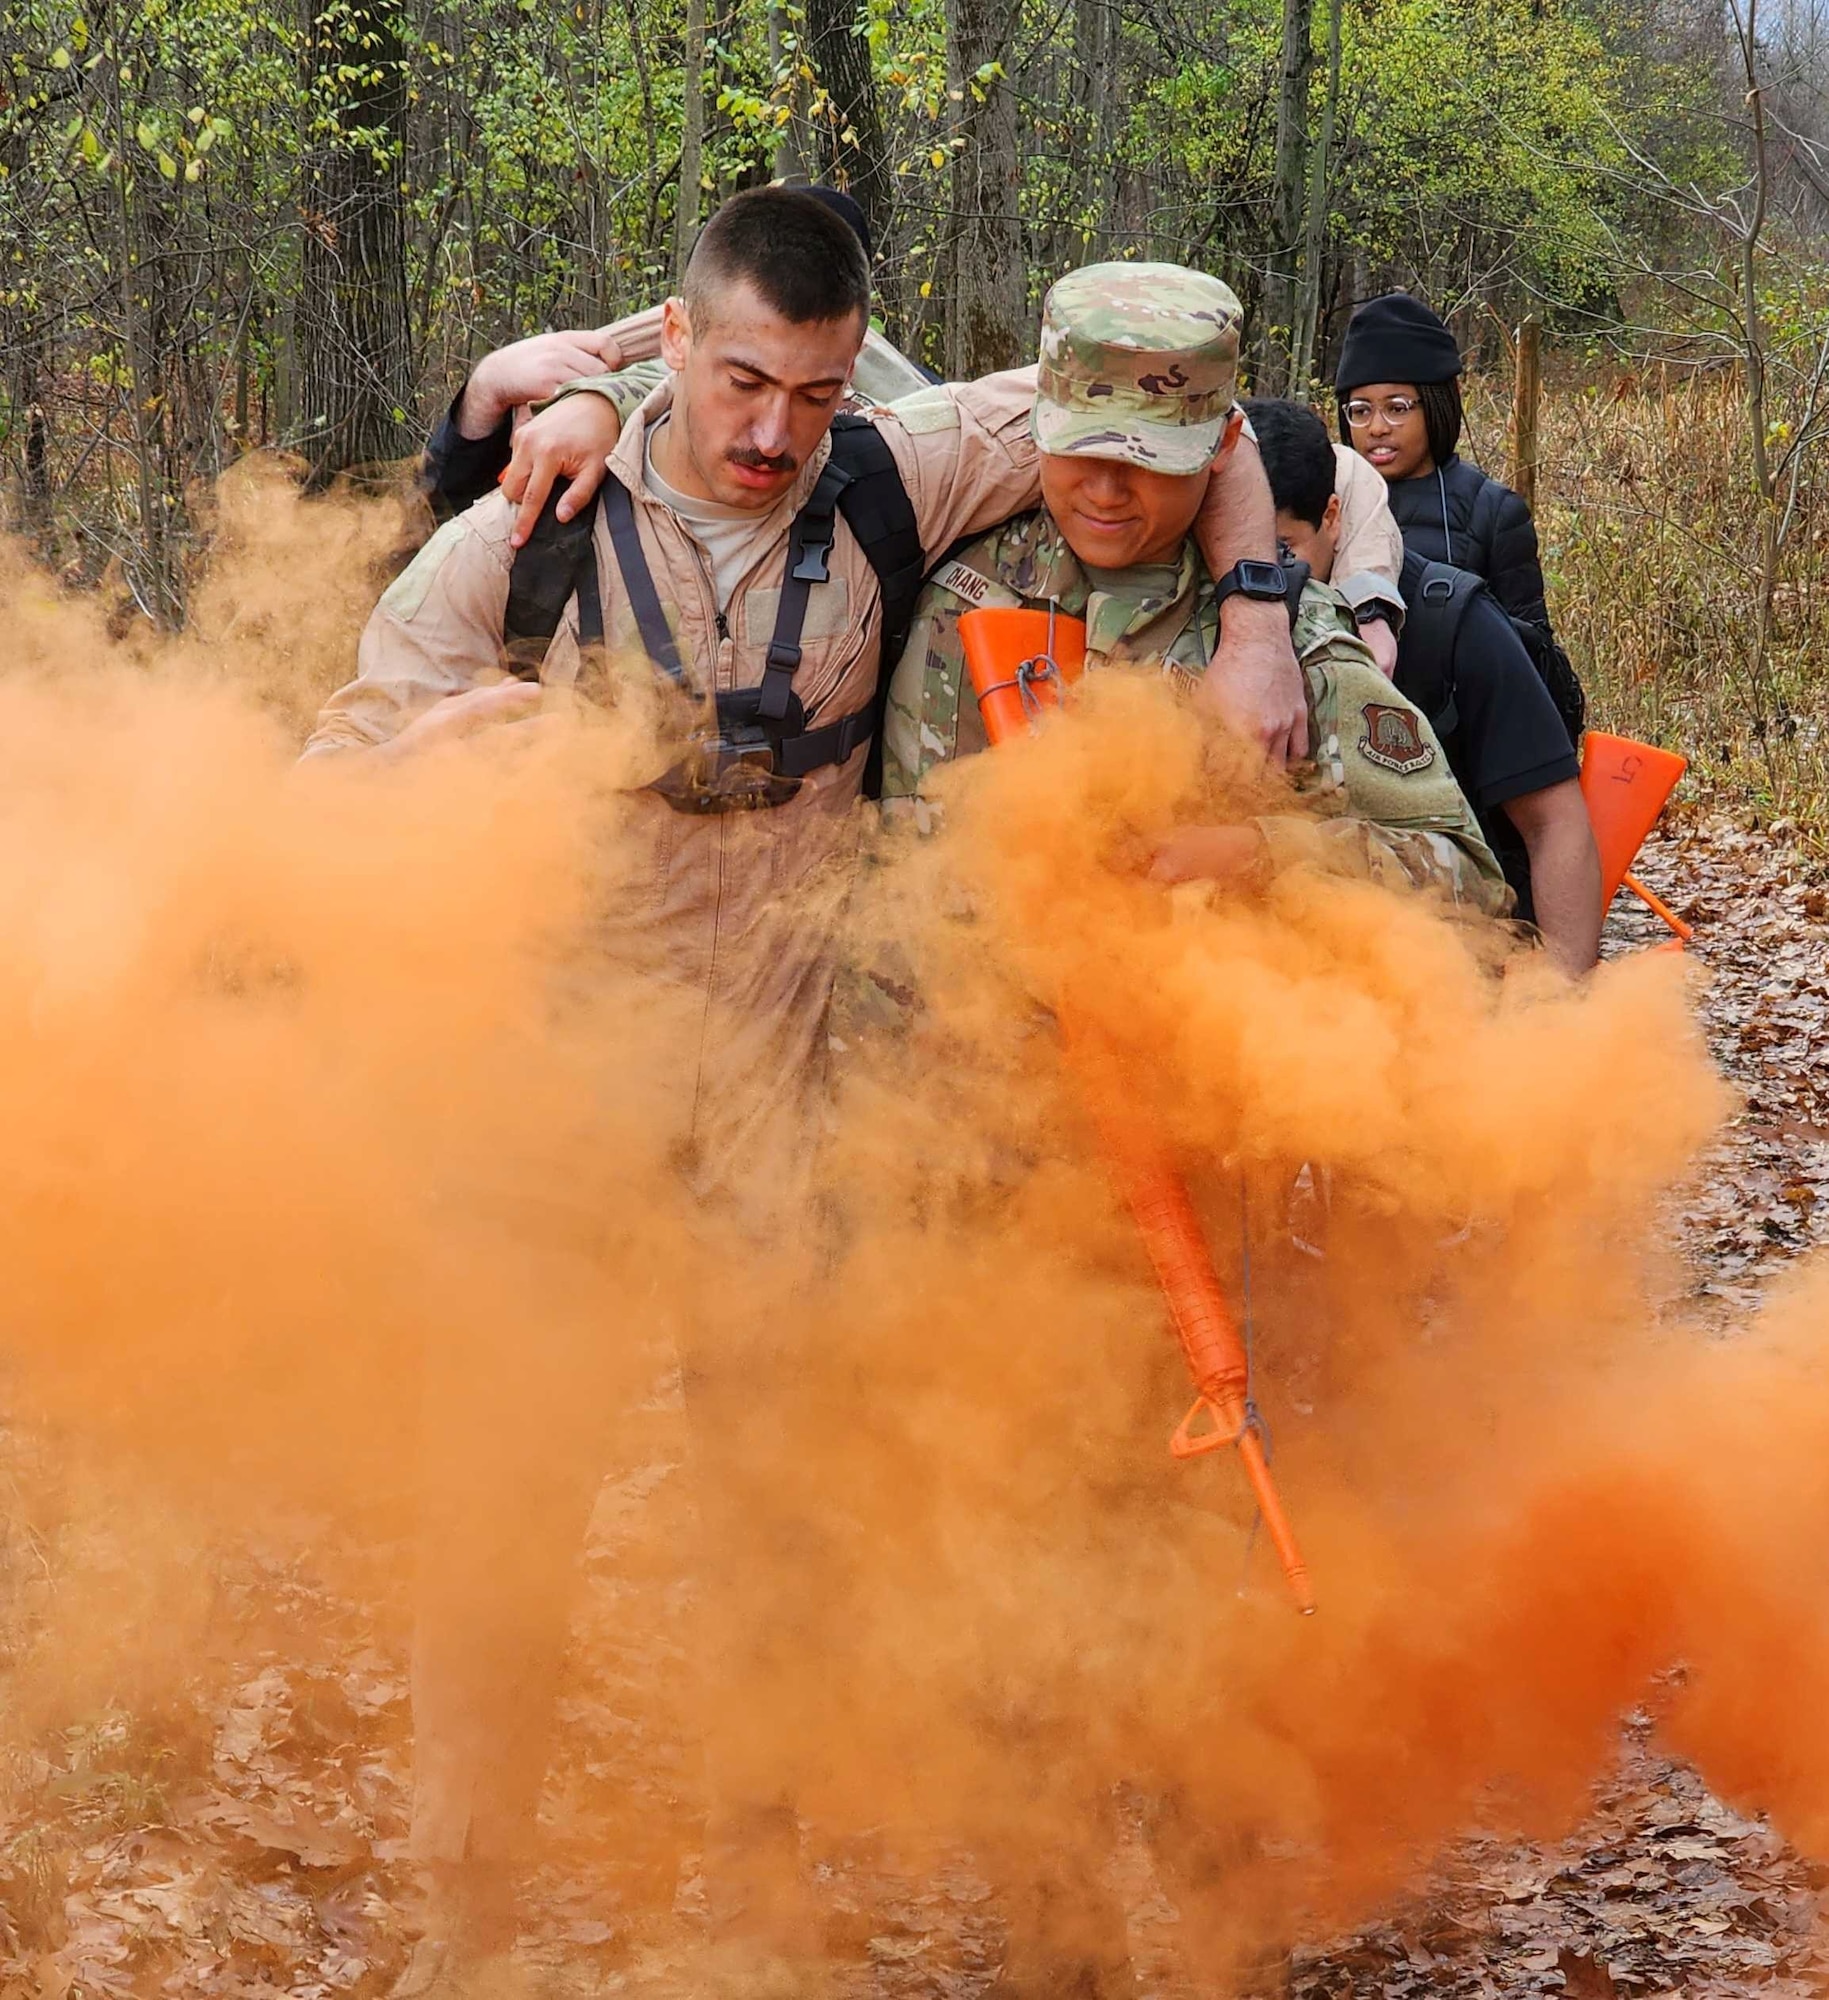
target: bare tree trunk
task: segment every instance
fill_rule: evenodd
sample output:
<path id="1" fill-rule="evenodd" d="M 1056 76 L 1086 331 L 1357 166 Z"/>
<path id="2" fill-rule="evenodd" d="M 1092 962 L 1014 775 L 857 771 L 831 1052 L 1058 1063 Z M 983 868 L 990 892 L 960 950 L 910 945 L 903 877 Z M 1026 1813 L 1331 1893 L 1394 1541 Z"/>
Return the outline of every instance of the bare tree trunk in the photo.
<path id="1" fill-rule="evenodd" d="M 815 121 L 817 166 L 822 178 L 849 191 L 864 210 L 874 244 L 881 245 L 889 229 L 893 196 L 891 167 L 868 45 L 858 32 L 859 10 L 855 0 L 806 0 L 807 55 L 813 72 L 828 101 L 824 115 Z"/>
<path id="2" fill-rule="evenodd" d="M 1767 343 L 1759 280 L 1759 252 L 1770 205 L 1770 170 L 1763 86 L 1758 67 L 1757 0 L 1730 0 L 1730 12 L 1742 59 L 1755 174 L 1753 206 L 1740 231 L 1742 359 L 1747 426 L 1759 509 L 1758 588 L 1748 666 L 1754 725 L 1774 788 L 1780 786 L 1771 723 L 1785 721 L 1785 704 L 1774 683 L 1771 665 L 1771 642 L 1783 540 L 1777 485 L 1768 446 Z"/>
<path id="3" fill-rule="evenodd" d="M 1082 225 L 1078 245 L 1079 261 L 1095 261 L 1101 230 L 1111 229 L 1113 204 L 1114 103 L 1120 83 L 1116 9 L 1110 0 L 1077 0 L 1075 15 L 1075 95 L 1084 123 L 1085 148 L 1082 163 L 1081 200 Z"/>
<path id="4" fill-rule="evenodd" d="M 705 124 L 704 100 L 707 27 L 707 0 L 687 0 L 682 86 L 683 98 L 681 154 L 674 229 L 675 285 L 683 283 L 685 267 L 696 239 L 699 219 Z"/>
<path id="5" fill-rule="evenodd" d="M 1308 97 L 1313 55 L 1311 31 L 1313 0 L 1284 0 L 1282 25 L 1273 193 L 1272 236 L 1257 346 L 1259 353 L 1258 385 L 1264 393 L 1282 394 L 1291 386 L 1293 337 L 1297 316 L 1297 267 L 1303 239 L 1308 179 Z"/>
<path id="6" fill-rule="evenodd" d="M 1328 0 L 1327 70 L 1320 133 L 1310 153 L 1304 236 L 1291 347 L 1290 394 L 1307 394 L 1315 364 L 1315 348 L 1325 273 L 1330 177 L 1338 113 L 1342 59 L 1342 0 Z"/>
<path id="7" fill-rule="evenodd" d="M 142 268 L 142 245 L 135 197 L 129 195 L 136 181 L 122 168 L 111 177 L 116 198 L 114 254 L 121 307 L 122 353 L 127 366 L 125 388 L 132 431 L 135 489 L 139 526 L 138 558 L 123 565 L 129 588 L 143 611 L 161 628 L 177 630 L 183 619 L 181 579 L 169 558 L 170 523 L 160 476 L 158 427 L 163 421 L 165 400 L 147 332 L 148 280 Z M 115 143 L 120 159 L 126 160 L 126 117 L 118 71 L 113 75 L 110 109 Z"/>
<path id="8" fill-rule="evenodd" d="M 1019 365 L 1027 355 L 1027 285 L 1018 202 L 1017 103 L 1002 69 L 1011 51 L 1019 0 L 948 0 L 949 86 L 961 108 L 958 135 L 964 142 L 953 164 L 947 371 L 954 379 L 970 379 L 989 371 Z"/>
<path id="9" fill-rule="evenodd" d="M 1535 508 L 1538 465 L 1538 422 L 1541 379 L 1540 364 L 1541 326 L 1535 318 L 1527 318 L 1517 329 L 1511 435 L 1510 483 L 1530 507 Z"/>
<path id="10" fill-rule="evenodd" d="M 801 150 L 799 132 L 802 93 L 796 80 L 785 101 L 794 114 L 778 128 L 773 154 L 772 171 L 777 180 L 806 175 L 806 165 Z M 788 60 L 785 32 L 785 8 L 781 0 L 767 0 L 766 19 L 768 57 L 771 75 L 778 90 L 782 87 L 784 68 Z"/>
<path id="11" fill-rule="evenodd" d="M 647 188 L 642 249 L 650 257 L 660 248 L 657 212 L 661 184 L 659 140 L 653 82 L 637 0 L 624 0 L 623 12 L 635 69 L 642 110 L 642 130 Z"/>
<path id="12" fill-rule="evenodd" d="M 402 459 L 418 447 L 406 270 L 406 220 L 400 180 L 406 106 L 405 67 L 397 18 L 387 0 L 335 0 L 320 11 L 313 0 L 306 41 L 310 131 L 303 167 L 300 290 L 294 317 L 295 397 L 293 427 L 310 466 L 309 487 L 319 489 L 341 470 Z"/>

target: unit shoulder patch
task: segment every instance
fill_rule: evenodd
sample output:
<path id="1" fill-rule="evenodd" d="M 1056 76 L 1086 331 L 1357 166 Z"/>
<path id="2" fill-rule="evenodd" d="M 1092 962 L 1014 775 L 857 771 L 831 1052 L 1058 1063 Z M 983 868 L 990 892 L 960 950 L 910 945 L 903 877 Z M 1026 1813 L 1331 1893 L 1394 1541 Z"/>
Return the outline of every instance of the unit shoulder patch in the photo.
<path id="1" fill-rule="evenodd" d="M 1435 746 L 1424 739 L 1417 715 L 1409 709 L 1369 702 L 1360 710 L 1367 729 L 1357 745 L 1361 754 L 1370 762 L 1404 776 L 1426 768 L 1435 761 Z"/>

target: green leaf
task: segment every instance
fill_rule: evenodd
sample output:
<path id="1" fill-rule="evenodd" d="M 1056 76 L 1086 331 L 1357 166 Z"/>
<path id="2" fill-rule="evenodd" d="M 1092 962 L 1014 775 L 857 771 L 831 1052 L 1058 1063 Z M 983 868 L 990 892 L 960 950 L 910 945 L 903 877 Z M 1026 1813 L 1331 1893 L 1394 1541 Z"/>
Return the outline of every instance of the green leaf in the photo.
<path id="1" fill-rule="evenodd" d="M 67 70 L 71 65 L 72 58 L 69 48 L 60 46 L 52 52 L 50 59 L 51 66 L 57 70 Z"/>
<path id="2" fill-rule="evenodd" d="M 162 151 L 157 154 L 157 161 L 160 173 L 168 180 L 175 181 L 178 174 L 178 165 L 175 159 L 168 153 Z"/>

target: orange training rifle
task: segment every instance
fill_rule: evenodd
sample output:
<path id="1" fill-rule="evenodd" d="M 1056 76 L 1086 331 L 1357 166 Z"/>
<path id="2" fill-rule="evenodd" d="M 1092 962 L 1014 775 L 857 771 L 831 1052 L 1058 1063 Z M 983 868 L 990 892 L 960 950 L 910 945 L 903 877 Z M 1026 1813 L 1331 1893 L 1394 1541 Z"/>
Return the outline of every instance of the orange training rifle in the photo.
<path id="1" fill-rule="evenodd" d="M 1249 1356 L 1216 1275 L 1184 1181 L 1165 1145 L 1130 1108 L 1109 1052 L 1091 1027 L 1063 1010 L 1062 1037 L 1081 1078 L 1115 1182 L 1129 1208 L 1168 1306 L 1198 1398 L 1170 1440 L 1174 1457 L 1189 1458 L 1231 1445 L 1237 1449 L 1263 1523 L 1298 1606 L 1306 1615 L 1316 1608 L 1308 1571 L 1280 1501 L 1250 1394 Z M 984 609 L 965 613 L 959 622 L 967 666 L 992 745 L 1026 734 L 1044 709 L 1055 707 L 1084 669 L 1084 622 L 1048 610 Z"/>

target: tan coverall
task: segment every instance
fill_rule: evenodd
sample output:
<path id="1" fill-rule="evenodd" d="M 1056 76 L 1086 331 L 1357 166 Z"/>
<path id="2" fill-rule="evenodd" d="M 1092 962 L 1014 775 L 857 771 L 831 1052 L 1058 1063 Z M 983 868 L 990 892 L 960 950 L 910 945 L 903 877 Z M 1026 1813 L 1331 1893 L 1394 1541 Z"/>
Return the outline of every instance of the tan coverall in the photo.
<path id="1" fill-rule="evenodd" d="M 522 1330 L 536 1347 L 477 1367 L 435 1355 L 429 1398 L 459 1438 L 490 1440 L 486 1464 L 465 1450 L 433 1481 L 414 1668 L 416 1756 L 412 1853 L 422 1863 L 509 1862 L 522 1849 L 537 1800 L 578 1548 L 605 1465 L 598 1417 L 567 1392 L 566 1344 L 590 1341 L 590 1327 Z M 691 816 L 644 792 L 627 801 L 636 861 L 604 929 L 611 954 L 689 1001 L 696 1032 L 677 1079 L 675 1151 L 690 1162 L 694 1191 L 715 1198 L 804 1152 L 821 1079 L 836 925 L 858 835 L 857 803 L 866 751 L 811 774 L 793 799 L 771 810 Z M 500 665 L 511 556 L 509 503 L 493 496 L 441 528 L 380 602 L 361 639 L 358 677 L 330 699 L 305 750 L 310 759 L 351 753 L 384 743 L 439 700 L 482 684 Z M 1037 455 L 1029 433 L 1033 370 L 923 392 L 878 417 L 915 511 L 927 559 L 1038 501 Z M 671 401 L 670 381 L 627 423 L 610 465 L 634 499 L 639 535 L 689 676 L 718 689 L 758 685 L 776 614 L 791 521 L 824 467 L 826 442 L 804 467 L 775 533 L 720 615 L 702 554 L 677 517 L 643 490 L 644 433 Z M 794 686 L 812 729 L 869 704 L 878 676 L 880 605 L 876 576 L 841 518 L 828 581 L 812 591 Z M 743 1481 L 774 1476 L 761 1445 L 753 1463 L 713 1482 L 704 1504 L 712 1563 L 732 1588 L 723 1649 L 751 1658 L 767 1648 L 768 1604 L 740 1601 L 781 1578 L 770 1551 L 757 1549 Z M 718 1351 L 684 1356 L 696 1428 L 736 1417 L 738 1387 L 719 1332 Z M 792 1394 L 791 1314 L 777 1302 L 735 1337 L 747 1368 L 772 1366 Z M 601 512 L 596 541 L 607 644 L 635 646 L 635 629 Z M 576 682 L 580 661 L 573 613 L 555 637 L 541 677 L 549 684 Z M 739 1797 L 767 1781 L 742 1769 L 746 1747 L 735 1739 L 709 1753 Z"/>

